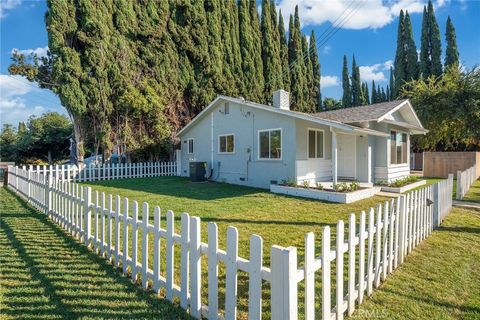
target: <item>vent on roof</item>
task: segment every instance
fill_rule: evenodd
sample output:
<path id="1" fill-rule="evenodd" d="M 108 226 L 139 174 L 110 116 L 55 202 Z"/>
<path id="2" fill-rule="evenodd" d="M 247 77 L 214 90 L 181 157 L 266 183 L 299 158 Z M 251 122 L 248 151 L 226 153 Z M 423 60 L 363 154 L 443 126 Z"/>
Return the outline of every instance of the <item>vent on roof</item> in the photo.
<path id="1" fill-rule="evenodd" d="M 285 110 L 290 110 L 289 99 L 289 92 L 281 89 L 280 90 L 274 91 L 273 94 L 273 107 Z"/>

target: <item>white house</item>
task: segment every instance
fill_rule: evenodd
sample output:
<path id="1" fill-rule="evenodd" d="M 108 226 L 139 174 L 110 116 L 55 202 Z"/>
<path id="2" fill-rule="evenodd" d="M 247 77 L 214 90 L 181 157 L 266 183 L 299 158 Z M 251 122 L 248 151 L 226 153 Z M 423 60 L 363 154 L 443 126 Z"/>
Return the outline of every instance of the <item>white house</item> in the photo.
<path id="1" fill-rule="evenodd" d="M 219 96 L 177 134 L 181 141 L 181 175 L 189 176 L 189 161 L 205 161 L 208 165 L 208 174 L 212 180 L 264 188 L 276 183 L 286 180 L 335 183 L 340 180 L 355 180 L 369 185 L 380 180 L 393 180 L 410 174 L 410 136 L 428 132 L 421 124 L 409 100 L 400 100 L 364 106 L 310 114 L 293 111 L 289 109 L 289 92 L 279 90 L 273 93 L 273 106 L 260 104 L 233 97 Z"/>

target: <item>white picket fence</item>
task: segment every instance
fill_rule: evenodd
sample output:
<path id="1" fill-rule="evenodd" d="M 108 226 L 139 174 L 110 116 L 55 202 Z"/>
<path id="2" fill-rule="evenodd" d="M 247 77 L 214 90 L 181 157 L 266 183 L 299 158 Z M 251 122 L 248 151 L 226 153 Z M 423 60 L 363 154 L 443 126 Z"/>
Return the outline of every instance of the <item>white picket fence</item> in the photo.
<path id="1" fill-rule="evenodd" d="M 76 165 L 46 165 L 28 166 L 28 170 L 34 172 L 46 175 L 52 174 L 54 178 L 64 181 L 81 182 L 87 182 L 101 180 L 106 180 L 130 178 L 156 177 L 159 176 L 177 176 L 177 162 L 171 162 L 153 162 L 112 164 L 108 163 L 104 164 L 92 164 L 83 166 L 80 170 Z M 21 167 L 26 170 L 27 166 Z"/>
<path id="2" fill-rule="evenodd" d="M 457 171 L 457 177 L 456 198 L 458 200 L 462 200 L 470 188 L 472 184 L 476 181 L 478 177 L 476 171 L 476 167 L 475 165 L 463 171 Z"/>
<path id="3" fill-rule="evenodd" d="M 175 217 L 172 211 L 166 211 L 166 226 L 161 226 L 161 210 L 158 206 L 153 209 L 153 224 L 149 223 L 151 212 L 149 203 L 143 203 L 140 209 L 136 201 L 130 203 L 128 199 L 96 192 L 92 193 L 92 188 L 27 170 L 12 167 L 9 171 L 9 187 L 72 234 L 134 279 L 140 277 L 143 287 L 147 289 L 149 281 L 155 293 L 164 288 L 168 300 L 173 301 L 174 297 L 179 297 L 181 306 L 195 318 L 222 319 L 236 319 L 238 299 L 238 272 L 242 271 L 248 273 L 248 319 L 262 319 L 262 295 L 265 291 L 263 280 L 270 284 L 271 319 L 298 319 L 299 314 L 303 314 L 305 319 L 315 319 L 317 313 L 324 319 L 342 319 L 345 313 L 351 315 L 357 306 L 379 286 L 432 231 L 450 211 L 452 204 L 453 174 L 449 179 L 399 197 L 360 214 L 358 222 L 354 214 L 350 215 L 346 235 L 344 222 L 340 220 L 336 226 L 335 245 L 331 246 L 331 230 L 329 226 L 323 226 L 321 251 L 316 249 L 314 233 L 305 234 L 305 254 L 303 264 L 299 266 L 296 246 L 286 248 L 274 245 L 270 249 L 270 267 L 264 266 L 262 237 L 251 235 L 249 259 L 238 256 L 238 231 L 234 226 L 227 229 L 226 250 L 219 249 L 217 225 L 211 221 L 208 225 L 207 243 L 201 241 L 200 219 L 182 212 L 180 232 L 176 232 L 174 225 Z M 225 302 L 223 307 L 219 305 L 219 264 L 226 265 Z M 202 300 L 202 275 L 207 277 L 207 296 Z M 321 273 L 321 294 L 316 294 L 316 273 Z M 146 253 L 153 235 L 153 257 Z M 305 297 L 304 310 L 299 310 L 298 303 L 301 296 Z M 180 247 L 180 265 L 175 266 L 177 252 L 176 245 Z M 202 270 L 202 259 L 206 259 L 207 270 Z M 175 278 L 175 267 L 180 269 L 179 279 Z M 160 272 L 163 263 L 165 272 Z M 332 291 L 332 281 L 335 287 Z"/>

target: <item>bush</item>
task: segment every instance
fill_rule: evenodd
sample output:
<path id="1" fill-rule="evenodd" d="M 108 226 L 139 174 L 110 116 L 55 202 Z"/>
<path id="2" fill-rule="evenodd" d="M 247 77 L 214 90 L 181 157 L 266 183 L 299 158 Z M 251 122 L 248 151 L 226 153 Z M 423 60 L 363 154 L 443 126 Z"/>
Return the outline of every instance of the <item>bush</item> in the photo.
<path id="1" fill-rule="evenodd" d="M 293 187 L 297 186 L 297 184 L 295 180 L 291 179 L 285 179 L 287 180 L 282 180 L 282 181 L 281 185 Z"/>
<path id="2" fill-rule="evenodd" d="M 323 185 L 319 182 L 316 182 L 316 188 L 319 190 L 323 190 L 324 189 Z"/>
<path id="3" fill-rule="evenodd" d="M 419 181 L 418 177 L 414 176 L 409 176 L 402 178 L 394 180 L 394 181 L 387 185 L 390 187 L 395 187 L 397 188 L 402 187 L 409 184 Z"/>
<path id="4" fill-rule="evenodd" d="M 309 180 L 305 180 L 302 182 L 302 186 L 305 188 L 309 188 L 310 186 L 310 182 Z"/>

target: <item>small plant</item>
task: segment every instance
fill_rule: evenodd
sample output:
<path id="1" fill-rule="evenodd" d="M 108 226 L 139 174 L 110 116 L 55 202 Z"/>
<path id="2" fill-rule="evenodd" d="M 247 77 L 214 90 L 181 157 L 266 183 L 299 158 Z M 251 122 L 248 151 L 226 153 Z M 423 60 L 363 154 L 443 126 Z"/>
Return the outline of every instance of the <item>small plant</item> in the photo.
<path id="1" fill-rule="evenodd" d="M 387 180 L 378 180 L 377 183 L 377 185 L 386 186 L 390 185 L 389 184 Z"/>
<path id="2" fill-rule="evenodd" d="M 336 192 L 347 192 L 351 191 L 351 189 L 349 185 L 346 185 L 348 184 L 344 182 L 342 183 L 334 184 L 333 186 L 333 190 Z"/>
<path id="3" fill-rule="evenodd" d="M 286 180 L 282 180 L 282 185 L 287 186 L 293 187 L 297 186 L 296 180 L 295 182 L 293 179 L 284 179 Z"/>
<path id="4" fill-rule="evenodd" d="M 316 188 L 319 190 L 323 190 L 324 189 L 323 185 L 319 182 L 316 182 Z"/>
<path id="5" fill-rule="evenodd" d="M 305 188 L 309 188 L 310 186 L 310 181 L 308 180 L 304 180 L 302 184 L 303 187 Z"/>
<path id="6" fill-rule="evenodd" d="M 387 185 L 390 187 L 396 187 L 394 188 L 402 187 L 409 184 L 416 182 L 419 180 L 418 177 L 414 176 L 406 176 L 408 177 L 400 178 L 395 180 L 389 184 Z"/>
<path id="7" fill-rule="evenodd" d="M 359 182 L 355 181 L 354 180 L 351 184 L 350 182 L 350 187 L 351 191 L 355 191 L 360 189 L 360 185 Z"/>

